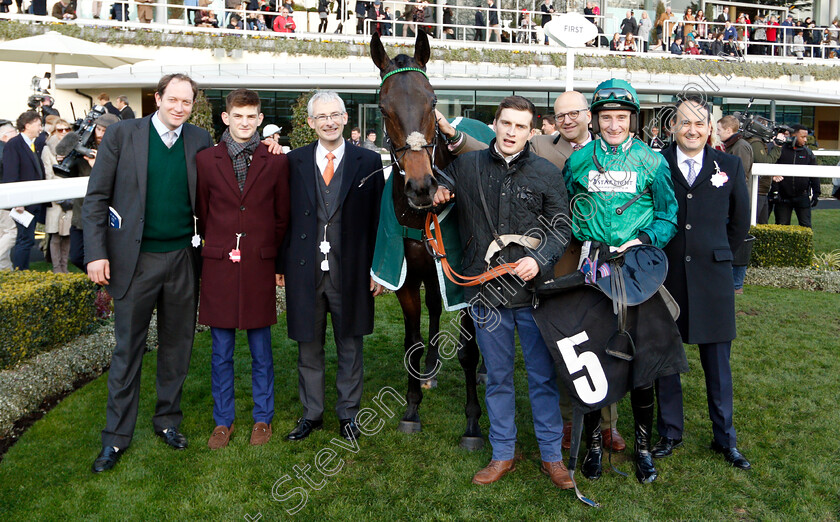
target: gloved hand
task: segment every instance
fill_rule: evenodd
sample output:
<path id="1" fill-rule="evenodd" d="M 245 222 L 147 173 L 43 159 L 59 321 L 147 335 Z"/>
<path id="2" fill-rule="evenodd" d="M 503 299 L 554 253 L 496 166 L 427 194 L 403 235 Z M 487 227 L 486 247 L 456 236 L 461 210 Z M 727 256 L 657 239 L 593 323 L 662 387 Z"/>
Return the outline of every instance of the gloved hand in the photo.
<path id="1" fill-rule="evenodd" d="M 73 200 L 69 199 L 66 199 L 59 202 L 59 204 L 63 211 L 68 211 L 73 209 Z"/>
<path id="2" fill-rule="evenodd" d="M 819 201 L 819 197 L 817 196 L 813 196 L 811 200 L 811 207 L 815 207 L 817 206 Z"/>

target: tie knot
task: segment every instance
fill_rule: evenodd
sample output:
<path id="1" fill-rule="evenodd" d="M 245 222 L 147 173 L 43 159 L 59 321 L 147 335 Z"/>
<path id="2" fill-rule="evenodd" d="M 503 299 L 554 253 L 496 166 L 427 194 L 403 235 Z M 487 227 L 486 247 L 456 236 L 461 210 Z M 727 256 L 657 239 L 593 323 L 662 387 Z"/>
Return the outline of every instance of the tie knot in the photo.
<path id="1" fill-rule="evenodd" d="M 326 154 L 326 158 L 330 161 L 332 161 L 334 158 L 335 160 L 335 155 L 331 152 L 329 152 Z"/>
<path id="2" fill-rule="evenodd" d="M 687 159 L 683 162 L 689 167 L 693 167 L 694 164 L 694 160 L 689 158 L 690 159 Z"/>

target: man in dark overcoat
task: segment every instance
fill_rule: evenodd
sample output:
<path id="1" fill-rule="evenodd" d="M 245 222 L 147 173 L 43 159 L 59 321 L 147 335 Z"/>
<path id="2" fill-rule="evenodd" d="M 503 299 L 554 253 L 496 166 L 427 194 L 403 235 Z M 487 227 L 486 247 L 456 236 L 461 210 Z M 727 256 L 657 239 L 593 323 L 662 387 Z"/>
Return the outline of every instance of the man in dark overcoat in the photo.
<path id="1" fill-rule="evenodd" d="M 743 242 L 749 229 L 749 201 L 743 165 L 738 157 L 715 150 L 706 144 L 711 130 L 711 112 L 705 102 L 699 99 L 688 98 L 678 104 L 671 131 L 676 141 L 662 152 L 668 162 L 679 207 L 677 233 L 665 248 L 669 263 L 669 270 L 665 285 L 680 306 L 680 315 L 677 322 L 684 344 L 697 344 L 706 382 L 708 407 L 713 426 L 712 450 L 723 455 L 727 462 L 741 469 L 750 469 L 750 462 L 737 450 L 733 416 L 733 386 L 729 359 L 732 341 L 736 336 L 736 329 L 731 265 L 733 254 Z M 681 383 L 679 373 L 657 379 L 659 441 L 652 452 L 654 457 L 666 457 L 683 441 L 683 407 Z"/>
<path id="2" fill-rule="evenodd" d="M 331 315 L 338 359 L 336 378 L 337 400 L 335 408 L 339 421 L 339 434 L 348 439 L 357 438 L 360 433 L 354 419 L 360 407 L 363 379 L 362 336 L 373 332 L 374 298 L 382 290 L 370 277 L 384 181 L 381 158 L 377 153 L 353 145 L 344 139 L 343 130 L 348 118 L 343 100 L 333 91 L 318 91 L 308 102 L 308 123 L 316 132 L 319 140 L 289 152 L 291 210 L 289 232 L 284 243 L 282 260 L 287 302 L 288 336 L 299 342 L 299 393 L 304 412 L 296 427 L 287 435 L 288 440 L 304 440 L 313 430 L 322 428 L 325 390 L 325 354 L 324 349 L 327 311 Z"/>
<path id="3" fill-rule="evenodd" d="M 16 123 L 19 134 L 9 139 L 5 146 L 3 155 L 2 182 L 6 183 L 43 180 L 45 176 L 40 156 L 43 143 L 36 143 L 42 131 L 42 125 L 40 115 L 34 111 L 26 111 L 19 116 Z M 16 207 L 9 212 L 11 216 L 23 215 L 24 210 L 30 213 L 34 216 L 26 227 L 16 220 L 17 236 L 14 248 L 11 254 L 11 258 L 14 269 L 19 270 L 29 270 L 31 250 L 35 244 L 35 228 L 43 208 L 43 204 L 32 204 L 25 207 Z"/>
<path id="4" fill-rule="evenodd" d="M 105 285 L 114 302 L 116 343 L 108 376 L 108 397 L 105 428 L 102 432 L 102 450 L 94 462 L 92 471 L 101 472 L 113 468 L 132 440 L 138 412 L 141 367 L 152 313 L 156 308 L 159 343 L 157 354 L 157 400 L 152 424 L 156 433 L 172 448 L 183 451 L 187 446 L 187 438 L 179 429 L 184 415 L 179 404 L 193 346 L 196 305 L 196 277 L 191 239 L 194 234 L 194 211 L 196 178 L 195 157 L 198 152 L 213 145 L 209 132 L 188 123 L 197 91 L 197 84 L 185 74 L 169 74 L 160 79 L 155 96 L 158 110 L 148 117 L 118 122 L 108 128 L 98 149 L 82 209 L 86 263 L 89 278 L 95 283 Z"/>
<path id="5" fill-rule="evenodd" d="M 288 161 L 285 155 L 272 155 L 261 141 L 257 130 L 263 119 L 258 93 L 247 89 L 237 89 L 228 94 L 222 119 L 228 126 L 219 144 L 196 155 L 197 197 L 196 214 L 199 233 L 204 239 L 199 315 L 199 322 L 210 326 L 212 339 L 211 379 L 214 404 L 213 414 L 216 426 L 208 442 L 210 449 L 218 449 L 226 446 L 234 429 L 234 353 L 236 329 L 246 330 L 252 359 L 253 426 L 250 443 L 257 446 L 268 442 L 272 433 L 271 423 L 274 415 L 274 373 L 270 327 L 277 319 L 275 285 L 280 280 L 275 264 L 288 225 L 289 209 Z"/>

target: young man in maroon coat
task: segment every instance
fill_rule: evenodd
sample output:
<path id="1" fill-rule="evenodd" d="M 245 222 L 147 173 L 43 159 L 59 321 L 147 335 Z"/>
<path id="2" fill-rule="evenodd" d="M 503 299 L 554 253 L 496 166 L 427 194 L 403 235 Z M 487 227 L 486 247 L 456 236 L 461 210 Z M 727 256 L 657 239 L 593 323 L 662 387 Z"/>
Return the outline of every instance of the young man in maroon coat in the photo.
<path id="1" fill-rule="evenodd" d="M 239 88 L 228 95 L 222 118 L 227 127 L 219 144 L 197 155 L 197 200 L 196 209 L 198 231 L 204 239 L 199 322 L 211 326 L 212 342 L 211 373 L 215 428 L 208 442 L 210 449 L 218 449 L 227 445 L 234 428 L 234 385 L 233 358 L 236 329 L 247 330 L 252 359 L 253 427 L 250 441 L 252 445 L 265 444 L 271 436 L 271 423 L 274 412 L 274 376 L 270 334 L 270 326 L 276 322 L 275 285 L 279 278 L 274 264 L 289 221 L 289 191 L 288 162 L 285 155 L 272 155 L 260 141 L 257 130 L 263 119 L 257 92 Z"/>

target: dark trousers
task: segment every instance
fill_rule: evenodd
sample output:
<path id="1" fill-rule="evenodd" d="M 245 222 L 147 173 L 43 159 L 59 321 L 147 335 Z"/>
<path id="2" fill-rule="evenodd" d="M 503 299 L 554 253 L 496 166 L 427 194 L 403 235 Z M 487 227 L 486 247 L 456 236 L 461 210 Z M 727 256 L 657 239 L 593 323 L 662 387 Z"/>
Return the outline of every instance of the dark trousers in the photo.
<path id="1" fill-rule="evenodd" d="M 303 417 L 310 420 L 321 420 L 323 415 L 325 398 L 325 340 L 327 311 L 330 314 L 335 335 L 337 358 L 336 384 L 337 396 L 335 411 L 339 419 L 354 419 L 360 407 L 363 385 L 363 336 L 340 336 L 341 312 L 341 294 L 333 284 L 330 276 L 327 272 L 316 288 L 314 324 L 317 339 L 311 342 L 300 342 L 298 363 L 299 381 L 299 394 L 303 409 Z"/>
<path id="2" fill-rule="evenodd" d="M 234 365 L 233 359 L 236 329 L 212 327 L 211 331 L 212 343 L 211 373 L 211 386 L 214 403 L 213 415 L 216 425 L 230 427 L 233 423 L 235 414 Z M 248 342 L 252 358 L 252 394 L 254 405 L 252 413 L 254 422 L 271 423 L 274 415 L 274 369 L 271 345 L 270 327 L 266 327 L 247 330 Z"/>
<path id="3" fill-rule="evenodd" d="M 84 243 L 83 230 L 75 227 L 76 226 L 71 226 L 70 231 L 70 250 L 68 258 L 70 262 L 81 270 L 86 273 L 86 265 L 84 261 Z"/>
<path id="4" fill-rule="evenodd" d="M 763 195 L 758 195 L 757 200 L 757 216 L 756 220 L 757 224 L 768 224 L 769 218 L 769 204 L 767 194 Z"/>
<path id="5" fill-rule="evenodd" d="M 799 225 L 805 227 L 811 228 L 811 206 L 795 207 L 789 203 L 777 202 L 774 206 L 774 213 L 776 224 L 783 225 L 790 225 L 792 213 L 795 211 Z"/>
<path id="6" fill-rule="evenodd" d="M 709 415 L 712 422 L 714 440 L 723 447 L 736 447 L 736 435 L 733 423 L 733 389 L 730 362 L 731 342 L 698 345 L 700 358 L 705 377 Z M 681 380 L 679 373 L 656 379 L 656 391 L 658 402 L 657 430 L 660 436 L 675 439 L 682 439 L 684 423 Z"/>
<path id="7" fill-rule="evenodd" d="M 37 219 L 32 219 L 28 227 L 25 227 L 16 221 L 17 235 L 15 244 L 11 254 L 11 257 L 14 269 L 19 270 L 28 270 L 30 266 L 30 257 L 32 248 L 35 243 L 34 238 Z"/>
<path id="8" fill-rule="evenodd" d="M 156 390 L 157 398 L 153 423 L 155 431 L 180 426 L 183 416 L 180 406 L 182 388 L 189 365 L 195 329 L 195 283 L 192 253 L 188 247 L 177 251 L 162 253 L 140 253 L 132 281 L 125 295 L 120 299 L 114 299 L 116 344 L 108 377 L 108 397 L 105 428 L 102 432 L 102 446 L 115 446 L 124 449 L 130 444 L 136 423 L 140 393 L 141 367 L 152 313 L 157 307 L 157 329 L 158 337 Z"/>

